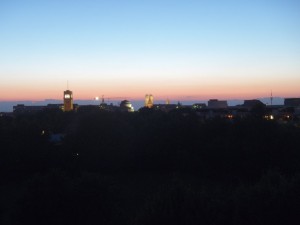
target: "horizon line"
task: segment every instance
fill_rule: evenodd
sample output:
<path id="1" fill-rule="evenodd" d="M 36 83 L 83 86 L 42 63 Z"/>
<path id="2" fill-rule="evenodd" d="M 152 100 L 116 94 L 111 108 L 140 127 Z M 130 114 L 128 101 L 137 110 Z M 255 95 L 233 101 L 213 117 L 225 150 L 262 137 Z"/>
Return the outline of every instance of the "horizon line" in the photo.
<path id="1" fill-rule="evenodd" d="M 250 98 L 226 98 L 228 99 L 222 98 L 213 98 L 197 99 L 197 97 L 189 96 L 185 96 L 187 97 L 179 97 L 175 99 L 176 98 L 165 98 L 161 97 L 155 98 L 155 101 L 167 101 L 165 100 L 174 101 L 208 101 L 213 99 L 224 100 L 232 100 L 230 101 L 236 100 L 240 100 L 238 101 L 245 100 L 262 99 L 266 99 L 271 98 L 270 96 L 266 97 Z M 0 102 L 10 102 L 27 101 L 32 102 L 51 101 L 63 101 L 63 99 L 64 98 L 60 99 L 56 98 L 58 99 L 35 99 L 37 100 L 31 99 L 9 99 L 11 100 L 0 99 Z M 93 98 L 78 98 L 74 99 L 73 97 L 73 101 L 90 101 L 101 102 L 101 98 L 97 100 Z M 140 101 L 144 101 L 144 98 L 132 98 L 128 97 L 123 99 L 124 100 Z M 114 98 L 104 98 L 104 100 L 109 101 L 119 101 L 122 99 Z M 284 99 L 289 98 L 300 98 L 298 97 L 286 97 L 276 96 L 272 96 L 273 99 L 276 98 Z"/>

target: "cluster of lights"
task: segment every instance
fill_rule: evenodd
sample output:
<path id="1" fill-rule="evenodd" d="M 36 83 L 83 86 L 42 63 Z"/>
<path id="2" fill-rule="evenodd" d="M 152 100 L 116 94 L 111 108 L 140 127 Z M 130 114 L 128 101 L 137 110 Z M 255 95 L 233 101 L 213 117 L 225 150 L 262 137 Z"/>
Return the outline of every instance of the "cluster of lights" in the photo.
<path id="1" fill-rule="evenodd" d="M 267 115 L 263 117 L 266 119 L 269 120 L 274 120 L 274 116 L 272 115 Z"/>
<path id="2" fill-rule="evenodd" d="M 226 116 L 226 118 L 231 119 L 233 119 L 233 116 L 234 115 L 230 114 Z"/>

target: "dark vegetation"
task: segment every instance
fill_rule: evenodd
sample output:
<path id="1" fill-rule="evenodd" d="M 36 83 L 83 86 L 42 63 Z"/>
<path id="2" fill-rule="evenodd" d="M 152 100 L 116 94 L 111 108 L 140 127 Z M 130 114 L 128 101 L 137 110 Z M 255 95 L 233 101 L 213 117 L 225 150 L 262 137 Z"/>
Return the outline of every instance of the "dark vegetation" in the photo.
<path id="1" fill-rule="evenodd" d="M 143 110 L 137 113 L 119 113 L 92 111 L 64 113 L 56 110 L 51 110 L 32 114 L 21 114 L 14 117 L 0 117 L 0 175 L 0 224 L 9 225 L 30 224 L 34 225 L 85 224 L 120 224 L 124 225 L 173 224 L 240 225 L 299 224 L 300 218 L 300 129 L 296 127 L 263 120 L 256 114 L 246 119 L 229 120 L 218 118 L 202 121 L 192 112 L 173 111 L 167 114 L 159 111 Z M 52 134 L 65 134 L 61 142 L 51 141 Z"/>

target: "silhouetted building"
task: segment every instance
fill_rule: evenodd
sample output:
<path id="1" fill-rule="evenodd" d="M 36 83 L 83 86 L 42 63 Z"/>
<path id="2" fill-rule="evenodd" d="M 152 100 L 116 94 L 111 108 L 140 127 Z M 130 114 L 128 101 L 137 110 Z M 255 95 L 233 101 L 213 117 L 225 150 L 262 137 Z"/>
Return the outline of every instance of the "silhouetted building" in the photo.
<path id="1" fill-rule="evenodd" d="M 64 107 L 63 110 L 66 111 L 72 111 L 73 109 L 73 96 L 72 91 L 68 90 L 66 90 L 65 92 L 64 90 L 64 95 L 63 99 L 64 103 Z"/>
<path id="2" fill-rule="evenodd" d="M 134 112 L 134 109 L 131 103 L 129 103 L 131 102 L 127 100 L 123 100 L 120 104 L 120 108 L 122 112 L 123 111 Z"/>
<path id="3" fill-rule="evenodd" d="M 14 117 L 14 116 L 13 112 L 0 112 L 0 117 Z"/>
<path id="4" fill-rule="evenodd" d="M 19 104 L 15 106 L 13 106 L 13 112 L 16 113 L 31 113 L 38 112 L 44 110 L 54 110 L 52 109 L 62 110 L 63 108 L 63 104 L 50 104 L 42 106 L 26 106 L 23 104 Z M 76 103 L 75 106 L 77 106 Z"/>
<path id="5" fill-rule="evenodd" d="M 77 111 L 80 112 L 95 112 L 100 110 L 98 105 L 79 105 Z"/>
<path id="6" fill-rule="evenodd" d="M 101 102 L 99 106 L 100 110 L 105 111 L 111 111 L 109 112 L 118 111 L 119 109 L 119 107 L 113 105 L 112 103 L 108 104 L 105 102 L 104 97 L 103 95 L 102 98 Z"/>
<path id="7" fill-rule="evenodd" d="M 252 109 L 253 107 L 260 106 L 267 106 L 259 100 L 255 99 L 251 99 L 253 100 L 244 100 L 244 104 L 242 106 L 248 109 Z"/>
<path id="8" fill-rule="evenodd" d="M 206 108 L 206 104 L 204 103 L 196 103 L 192 105 L 192 108 L 195 109 L 201 109 Z"/>
<path id="9" fill-rule="evenodd" d="M 48 104 L 46 108 L 49 109 L 59 109 L 63 110 L 64 106 L 64 104 Z"/>
<path id="10" fill-rule="evenodd" d="M 228 106 L 227 101 L 223 100 L 221 101 L 217 99 L 212 99 L 208 101 L 208 108 L 218 109 L 227 108 Z"/>
<path id="11" fill-rule="evenodd" d="M 164 112 L 168 112 L 177 108 L 178 108 L 178 105 L 176 104 L 157 104 L 153 105 L 153 109 L 154 108 L 158 110 L 160 110 Z"/>
<path id="12" fill-rule="evenodd" d="M 13 106 L 13 112 L 16 113 L 29 113 L 41 111 L 47 107 L 45 106 L 26 106 L 23 104 L 18 104 L 17 106 Z"/>
<path id="13" fill-rule="evenodd" d="M 289 107 L 300 107 L 300 98 L 285 98 L 284 101 L 284 106 Z"/>

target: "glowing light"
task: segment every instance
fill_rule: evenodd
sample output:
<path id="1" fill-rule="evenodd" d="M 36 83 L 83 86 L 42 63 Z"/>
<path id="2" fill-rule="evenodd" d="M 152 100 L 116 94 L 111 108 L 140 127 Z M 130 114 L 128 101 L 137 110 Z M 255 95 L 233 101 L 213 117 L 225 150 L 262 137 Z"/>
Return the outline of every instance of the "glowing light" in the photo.
<path id="1" fill-rule="evenodd" d="M 272 115 L 265 115 L 264 118 L 268 120 L 274 120 L 274 116 Z"/>
<path id="2" fill-rule="evenodd" d="M 233 119 L 233 115 L 230 114 L 228 115 L 227 116 L 228 119 Z"/>
<path id="3" fill-rule="evenodd" d="M 97 95 L 95 98 L 96 101 L 99 101 L 99 97 Z"/>

